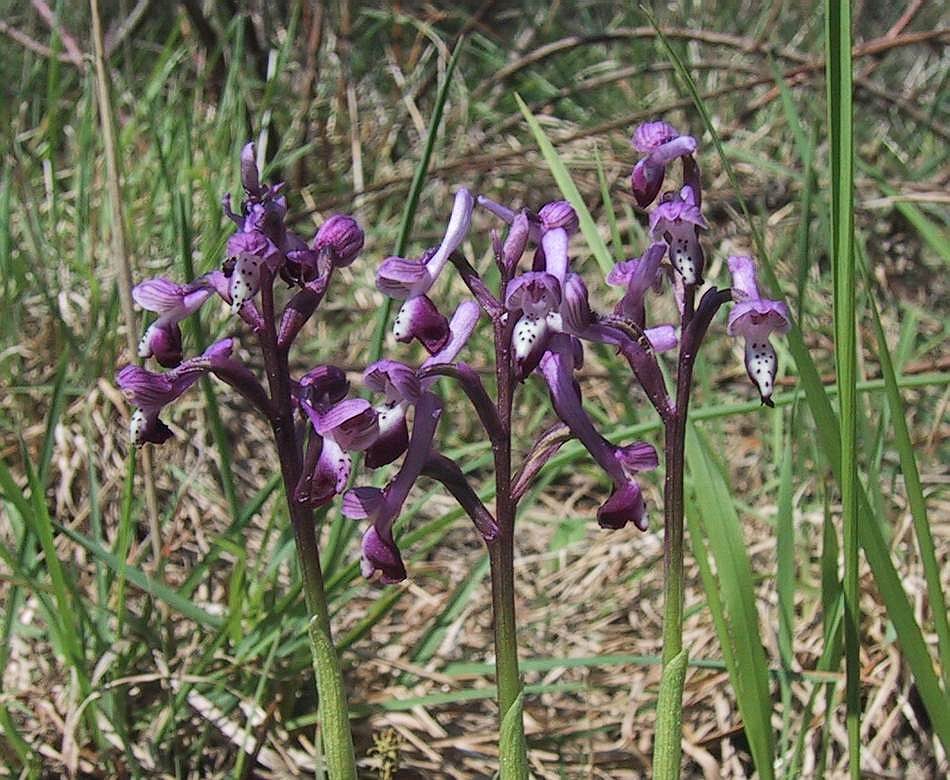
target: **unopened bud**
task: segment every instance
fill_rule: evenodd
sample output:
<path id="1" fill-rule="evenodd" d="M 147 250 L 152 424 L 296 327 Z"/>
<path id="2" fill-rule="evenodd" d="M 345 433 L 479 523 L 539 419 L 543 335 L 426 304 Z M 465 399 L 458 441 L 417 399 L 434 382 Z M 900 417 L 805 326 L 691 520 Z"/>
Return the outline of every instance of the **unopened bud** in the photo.
<path id="1" fill-rule="evenodd" d="M 363 247 L 364 241 L 364 233 L 354 218 L 346 215 L 337 214 L 330 217 L 320 228 L 316 235 L 314 242 L 314 249 L 331 248 L 334 264 L 338 267 L 344 267 L 350 265 L 356 258 Z"/>

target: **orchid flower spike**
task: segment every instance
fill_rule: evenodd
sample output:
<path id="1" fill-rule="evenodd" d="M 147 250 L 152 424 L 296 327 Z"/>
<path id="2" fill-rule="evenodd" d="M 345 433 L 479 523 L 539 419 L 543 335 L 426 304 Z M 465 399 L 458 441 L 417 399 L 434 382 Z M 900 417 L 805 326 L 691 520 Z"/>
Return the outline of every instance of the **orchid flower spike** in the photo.
<path id="1" fill-rule="evenodd" d="M 156 312 L 159 316 L 147 329 L 139 343 L 138 356 L 144 358 L 154 357 L 163 366 L 169 368 L 179 365 L 182 359 L 182 335 L 178 323 L 198 310 L 213 293 L 214 289 L 207 279 L 203 277 L 188 285 L 179 285 L 162 276 L 139 283 L 132 290 L 132 297 L 137 304 L 148 311 Z"/>
<path id="2" fill-rule="evenodd" d="M 703 281 L 704 254 L 699 241 L 699 231 L 708 229 L 708 225 L 700 211 L 693 188 L 687 184 L 677 193 L 668 193 L 650 216 L 650 227 L 651 235 L 654 240 L 664 240 L 668 246 L 671 264 L 685 285 L 700 285 Z"/>
<path id="3" fill-rule="evenodd" d="M 177 367 L 164 373 L 156 373 L 135 365 L 127 365 L 116 374 L 116 381 L 122 392 L 136 408 L 132 416 L 130 427 L 130 438 L 133 445 L 141 446 L 148 442 L 160 445 L 172 437 L 172 432 L 158 416 L 164 407 L 176 400 L 201 377 L 229 358 L 233 347 L 233 340 L 228 338 L 212 344 L 202 355 L 183 362 Z"/>
<path id="4" fill-rule="evenodd" d="M 394 334 L 399 342 L 409 342 L 414 338 L 418 339 L 432 355 L 442 349 L 449 337 L 447 320 L 438 310 L 427 294 L 454 252 L 460 246 L 468 231 L 474 206 L 474 198 L 467 189 L 462 188 L 457 191 L 451 216 L 444 236 L 440 245 L 416 260 L 394 257 L 387 258 L 379 267 L 376 277 L 377 288 L 387 296 L 404 301 L 394 321 Z"/>
<path id="5" fill-rule="evenodd" d="M 777 356 L 770 342 L 770 335 L 774 332 L 781 334 L 788 332 L 790 325 L 788 309 L 784 302 L 761 298 L 758 288 L 756 267 L 753 258 L 746 256 L 732 256 L 727 260 L 732 279 L 732 293 L 735 304 L 729 315 L 727 329 L 728 335 L 745 337 L 745 367 L 751 380 L 758 390 L 763 404 L 773 406 L 772 398 L 777 370 Z"/>
<path id="6" fill-rule="evenodd" d="M 666 122 L 656 121 L 642 124 L 636 129 L 632 141 L 634 148 L 643 155 L 634 168 L 631 177 L 631 185 L 634 196 L 641 208 L 645 208 L 653 202 L 661 190 L 668 164 L 679 158 L 691 160 L 697 146 L 696 139 L 691 136 L 681 134 Z M 686 181 L 698 188 L 698 181 Z M 687 169 L 695 168 L 694 164 Z"/>

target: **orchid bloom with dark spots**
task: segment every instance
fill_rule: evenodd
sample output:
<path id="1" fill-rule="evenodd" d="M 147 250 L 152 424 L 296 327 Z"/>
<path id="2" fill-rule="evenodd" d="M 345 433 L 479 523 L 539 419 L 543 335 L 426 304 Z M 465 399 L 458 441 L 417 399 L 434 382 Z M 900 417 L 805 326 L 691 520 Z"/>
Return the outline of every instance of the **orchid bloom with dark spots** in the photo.
<path id="1" fill-rule="evenodd" d="M 663 185 L 667 166 L 678 158 L 682 158 L 684 163 L 685 179 L 698 191 L 699 187 L 698 170 L 692 156 L 697 147 L 696 139 L 691 136 L 681 134 L 668 123 L 659 121 L 641 124 L 635 132 L 632 141 L 634 148 L 644 155 L 634 167 L 631 177 L 631 185 L 634 196 L 640 208 L 646 208 L 655 200 Z"/>
<path id="2" fill-rule="evenodd" d="M 133 300 L 140 306 L 159 315 L 149 326 L 139 343 L 138 356 L 144 358 L 154 357 L 162 366 L 170 368 L 178 365 L 182 359 L 182 334 L 178 323 L 198 310 L 214 293 L 214 288 L 206 278 L 202 277 L 188 285 L 179 285 L 164 277 L 157 277 L 138 284 L 132 290 Z"/>
<path id="3" fill-rule="evenodd" d="M 708 225 L 701 213 L 695 192 L 691 186 L 686 185 L 678 193 L 667 193 L 650 216 L 650 231 L 654 240 L 662 239 L 666 242 L 672 266 L 685 285 L 699 285 L 703 284 L 704 255 L 699 239 L 699 231 L 708 229 Z"/>
<path id="4" fill-rule="evenodd" d="M 758 289 L 756 268 L 753 258 L 746 256 L 732 256 L 727 260 L 732 279 L 732 296 L 735 304 L 730 312 L 728 322 L 728 334 L 745 338 L 745 367 L 751 380 L 758 390 L 763 404 L 771 407 L 777 368 L 777 356 L 770 340 L 771 333 L 785 334 L 791 326 L 786 303 L 761 297 Z"/>
<path id="5" fill-rule="evenodd" d="M 413 260 L 397 257 L 388 257 L 380 266 L 376 275 L 376 287 L 389 297 L 404 301 L 394 321 L 393 333 L 398 341 L 407 343 L 417 338 L 432 355 L 441 350 L 449 338 L 448 322 L 428 296 L 430 290 L 452 255 L 461 244 L 469 230 L 474 202 L 470 192 L 462 187 L 455 195 L 454 205 L 445 234 L 439 246 L 426 252 L 421 258 Z"/>

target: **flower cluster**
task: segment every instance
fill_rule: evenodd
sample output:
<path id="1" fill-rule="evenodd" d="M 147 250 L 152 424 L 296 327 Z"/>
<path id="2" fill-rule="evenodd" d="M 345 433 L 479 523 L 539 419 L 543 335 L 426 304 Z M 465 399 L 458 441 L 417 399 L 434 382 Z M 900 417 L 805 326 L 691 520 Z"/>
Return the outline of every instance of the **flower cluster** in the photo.
<path id="1" fill-rule="evenodd" d="M 362 250 L 365 235 L 353 218 L 342 214 L 329 217 L 309 241 L 286 227 L 287 207 L 282 184 L 263 186 L 260 181 L 253 144 L 247 144 L 241 152 L 241 178 L 244 196 L 238 213 L 233 210 L 230 193 L 223 198 L 224 213 L 235 225 L 222 266 L 183 286 L 163 277 L 143 281 L 131 291 L 139 306 L 158 315 L 146 330 L 139 346 L 139 357 L 153 358 L 168 371 L 156 372 L 132 364 L 117 373 L 117 383 L 135 407 L 129 432 L 133 444 L 164 443 L 173 433 L 159 417 L 163 408 L 176 400 L 203 375 L 211 374 L 238 390 L 276 428 L 298 428 L 289 458 L 303 465 L 292 499 L 306 508 L 323 505 L 344 490 L 350 474 L 350 452 L 368 449 L 379 437 L 378 414 L 365 399 L 347 399 L 349 386 L 342 369 L 322 364 L 295 380 L 287 372 L 287 353 L 302 328 L 324 298 L 335 269 L 351 264 Z M 229 337 L 210 346 L 201 356 L 183 360 L 181 322 L 216 295 L 255 332 L 267 371 L 267 390 L 250 370 L 234 356 L 234 341 Z M 275 283 L 280 278 L 291 291 L 280 313 L 275 309 Z M 309 438 L 303 455 L 303 427 L 296 422 L 309 422 Z"/>

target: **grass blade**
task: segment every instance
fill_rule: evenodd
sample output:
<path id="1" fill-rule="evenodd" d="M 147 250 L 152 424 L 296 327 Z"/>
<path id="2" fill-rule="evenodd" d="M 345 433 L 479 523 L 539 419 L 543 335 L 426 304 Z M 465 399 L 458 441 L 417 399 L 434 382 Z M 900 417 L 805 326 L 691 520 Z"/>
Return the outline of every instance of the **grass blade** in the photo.
<path id="1" fill-rule="evenodd" d="M 613 267 L 614 261 L 589 211 L 566 166 L 539 123 L 521 97 L 516 92 L 515 99 L 530 129 L 546 163 L 565 199 L 569 201 L 577 213 L 581 230 L 590 249 L 595 258 L 602 273 L 606 276 Z"/>

